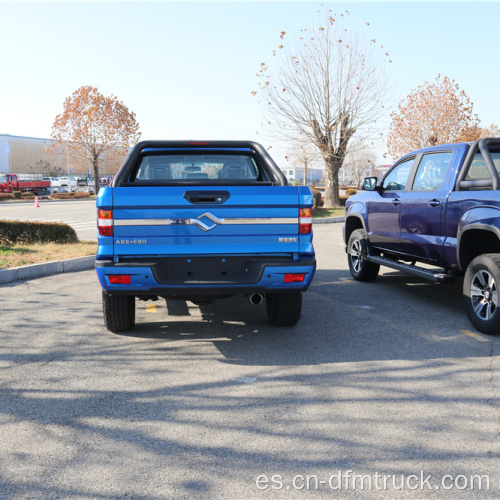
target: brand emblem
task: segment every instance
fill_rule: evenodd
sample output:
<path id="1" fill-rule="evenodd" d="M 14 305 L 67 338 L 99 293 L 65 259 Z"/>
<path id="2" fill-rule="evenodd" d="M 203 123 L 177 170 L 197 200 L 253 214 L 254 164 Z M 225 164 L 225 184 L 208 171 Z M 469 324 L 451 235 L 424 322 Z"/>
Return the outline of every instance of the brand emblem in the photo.
<path id="1" fill-rule="evenodd" d="M 195 225 L 204 231 L 208 231 L 212 229 L 218 225 L 224 223 L 224 219 L 220 219 L 210 212 L 206 212 L 196 218 L 185 219 L 185 218 L 172 219 L 167 219 L 168 225 Z M 212 224 L 205 223 L 201 220 L 205 218 L 212 222 Z"/>

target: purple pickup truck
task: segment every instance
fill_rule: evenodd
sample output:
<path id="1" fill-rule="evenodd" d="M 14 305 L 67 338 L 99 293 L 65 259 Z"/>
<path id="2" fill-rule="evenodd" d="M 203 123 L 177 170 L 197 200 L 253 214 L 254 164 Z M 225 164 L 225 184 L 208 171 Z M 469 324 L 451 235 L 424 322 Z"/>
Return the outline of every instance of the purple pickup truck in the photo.
<path id="1" fill-rule="evenodd" d="M 475 142 L 436 146 L 412 152 L 399 159 L 379 182 L 376 177 L 365 178 L 362 192 L 349 198 L 346 205 L 346 218 L 344 228 L 344 238 L 351 275 L 358 281 L 371 281 L 377 277 L 381 265 L 435 282 L 451 282 L 456 275 L 464 275 L 463 294 L 468 317 L 476 329 L 487 334 L 500 334 L 500 320 L 500 138 L 487 138 Z"/>

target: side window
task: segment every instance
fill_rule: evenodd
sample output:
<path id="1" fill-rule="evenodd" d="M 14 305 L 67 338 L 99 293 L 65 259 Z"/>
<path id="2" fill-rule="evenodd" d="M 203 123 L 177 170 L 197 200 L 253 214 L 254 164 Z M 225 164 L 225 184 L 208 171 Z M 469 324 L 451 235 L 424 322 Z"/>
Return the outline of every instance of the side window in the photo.
<path id="1" fill-rule="evenodd" d="M 421 160 L 417 170 L 413 186 L 413 191 L 434 191 L 440 187 L 443 183 L 453 154 L 452 152 L 444 152 L 442 153 L 424 154 Z"/>
<path id="2" fill-rule="evenodd" d="M 386 176 L 383 181 L 383 186 L 386 190 L 391 191 L 401 191 L 405 190 L 405 188 L 411 168 L 413 164 L 415 158 L 411 158 L 400 163 L 389 172 Z"/>

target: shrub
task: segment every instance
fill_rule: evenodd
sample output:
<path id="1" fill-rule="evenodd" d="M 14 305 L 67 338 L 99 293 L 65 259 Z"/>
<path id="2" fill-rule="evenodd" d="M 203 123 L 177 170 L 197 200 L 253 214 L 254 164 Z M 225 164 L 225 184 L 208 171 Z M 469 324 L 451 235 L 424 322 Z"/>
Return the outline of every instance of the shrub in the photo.
<path id="1" fill-rule="evenodd" d="M 357 190 L 355 189 L 350 188 L 345 191 L 345 193 L 347 197 L 357 194 Z"/>
<path id="2" fill-rule="evenodd" d="M 22 195 L 22 199 L 33 200 L 35 199 L 35 195 L 29 192 L 23 192 Z"/>
<path id="3" fill-rule="evenodd" d="M 12 193 L 15 199 L 19 199 L 18 200 L 22 198 L 22 193 L 19 191 L 13 191 Z"/>
<path id="4" fill-rule="evenodd" d="M 314 215 L 315 209 L 323 205 L 322 204 L 323 200 L 322 199 L 322 195 L 321 191 L 314 189 L 311 190 L 313 195 L 314 201 L 313 209 L 312 210 Z"/>
<path id="5" fill-rule="evenodd" d="M 340 207 L 345 207 L 347 199 L 348 199 L 348 196 L 344 196 L 346 197 L 340 197 L 339 199 L 340 203 Z"/>
<path id="6" fill-rule="evenodd" d="M 79 242 L 75 230 L 67 224 L 50 222 L 15 221 L 5 220 L 0 220 L 0 240 L 7 241 L 13 243 L 19 242 L 22 243 L 46 243 L 50 242 L 57 243 L 72 243 Z"/>
<path id="7" fill-rule="evenodd" d="M 10 200 L 14 199 L 14 196 L 10 193 L 0 193 L 0 201 L 5 200 Z"/>

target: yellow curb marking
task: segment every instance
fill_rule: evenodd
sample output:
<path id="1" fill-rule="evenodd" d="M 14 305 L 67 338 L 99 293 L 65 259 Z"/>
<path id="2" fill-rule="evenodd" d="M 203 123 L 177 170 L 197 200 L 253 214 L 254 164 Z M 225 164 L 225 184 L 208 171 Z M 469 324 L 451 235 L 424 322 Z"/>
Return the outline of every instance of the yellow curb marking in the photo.
<path id="1" fill-rule="evenodd" d="M 147 304 L 147 312 L 150 313 L 156 313 L 157 311 L 156 304 Z"/>
<path id="2" fill-rule="evenodd" d="M 477 334 L 467 330 L 459 330 L 463 333 L 479 341 L 483 342 L 487 342 L 491 341 L 489 339 Z"/>

